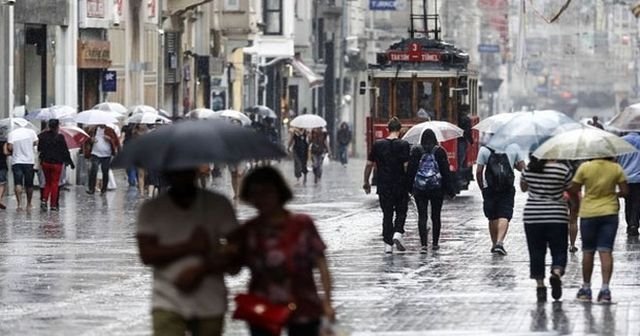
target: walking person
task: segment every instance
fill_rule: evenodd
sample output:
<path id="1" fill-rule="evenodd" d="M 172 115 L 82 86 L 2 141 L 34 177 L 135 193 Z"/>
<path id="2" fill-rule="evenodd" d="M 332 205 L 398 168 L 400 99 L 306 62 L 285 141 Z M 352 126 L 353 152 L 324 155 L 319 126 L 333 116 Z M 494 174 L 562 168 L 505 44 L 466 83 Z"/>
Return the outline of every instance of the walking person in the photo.
<path id="1" fill-rule="evenodd" d="M 22 198 L 23 190 L 26 194 L 26 208 L 29 209 L 32 207 L 32 202 L 34 186 L 34 172 L 35 156 L 34 147 L 38 142 L 37 134 L 33 131 L 27 130 L 28 136 L 13 140 L 10 132 L 9 138 L 5 146 L 5 154 L 12 156 L 12 170 L 14 179 L 16 200 L 17 200 L 17 209 L 22 210 Z"/>
<path id="2" fill-rule="evenodd" d="M 330 155 L 328 140 L 328 135 L 322 128 L 317 128 L 311 131 L 311 139 L 309 149 L 309 155 L 311 159 L 312 166 L 314 177 L 314 183 L 317 184 L 319 183 L 322 177 L 323 169 L 323 163 L 326 155 Z"/>
<path id="3" fill-rule="evenodd" d="M 147 184 L 146 178 L 147 172 L 144 168 L 137 168 L 136 172 L 137 177 L 139 196 L 145 196 L 145 191 Z M 144 124 L 138 124 L 133 128 L 132 134 L 134 139 L 144 135 L 149 132 L 149 128 Z"/>
<path id="4" fill-rule="evenodd" d="M 147 201 L 141 207 L 137 222 L 137 238 L 140 256 L 144 264 L 153 267 L 152 316 L 153 336 L 184 336 L 187 331 L 192 335 L 218 336 L 223 334 L 224 315 L 227 309 L 227 291 L 222 274 L 223 266 L 219 263 L 223 250 L 220 240 L 237 228 L 238 224 L 231 203 L 222 195 L 196 187 L 197 168 L 163 173 L 169 185 L 169 191 Z"/>
<path id="5" fill-rule="evenodd" d="M 640 216 L 640 152 L 634 152 L 632 153 L 623 155 L 618 158 L 618 162 L 623 168 L 628 180 L 629 189 L 629 193 L 625 198 L 625 216 L 627 227 L 626 231 L 629 236 L 639 236 Z M 622 138 L 640 150 L 640 133 L 632 132 Z"/>
<path id="6" fill-rule="evenodd" d="M 562 284 L 561 279 L 565 272 L 568 252 L 569 206 L 564 197 L 564 192 L 569 189 L 573 175 L 571 167 L 564 163 L 553 161 L 539 160 L 531 155 L 530 162 L 522 175 L 520 183 L 522 192 L 528 192 L 528 196 L 524 211 L 523 219 L 530 261 L 530 277 L 535 280 L 537 284 L 536 293 L 538 302 L 547 302 L 547 288 L 544 283 L 545 275 L 545 261 L 547 249 L 549 249 L 552 257 L 551 274 L 549 280 L 552 290 L 552 299 L 559 300 L 562 295 Z M 576 194 L 570 193 L 570 197 L 575 203 L 577 199 Z"/>
<path id="7" fill-rule="evenodd" d="M 7 154 L 5 149 L 6 141 L 0 140 L 0 209 L 4 210 L 7 207 L 4 203 L 4 198 L 7 184 L 8 180 L 8 173 Z"/>
<path id="8" fill-rule="evenodd" d="M 308 171 L 307 167 L 309 155 L 309 141 L 307 131 L 303 129 L 293 129 L 289 142 L 288 147 L 288 151 L 293 154 L 294 166 L 294 175 L 299 183 L 301 177 L 303 177 L 303 184 L 306 184 Z"/>
<path id="9" fill-rule="evenodd" d="M 613 257 L 612 253 L 619 222 L 619 198 L 628 196 L 629 188 L 623 168 L 611 158 L 602 158 L 583 163 L 578 169 L 574 178 L 570 191 L 577 193 L 584 187 L 584 194 L 580 206 L 580 230 L 582 241 L 583 259 L 582 263 L 583 273 L 583 284 L 577 294 L 578 300 L 587 301 L 592 301 L 591 280 L 596 250 L 600 257 L 602 276 L 602 286 L 597 298 L 597 302 L 611 302 L 611 292 L 609 286 L 613 270 Z"/>
<path id="10" fill-rule="evenodd" d="M 342 122 L 339 129 L 337 134 L 337 138 L 339 149 L 339 153 L 338 153 L 341 164 L 346 167 L 348 160 L 348 148 L 351 143 L 352 139 L 352 133 L 347 123 L 346 122 Z"/>
<path id="11" fill-rule="evenodd" d="M 38 138 L 38 148 L 41 168 L 43 172 L 45 183 L 44 188 L 41 194 L 41 210 L 47 211 L 49 204 L 52 211 L 59 211 L 59 191 L 61 174 L 65 165 L 70 165 L 74 170 L 75 166 L 73 162 L 67 145 L 63 135 L 59 133 L 59 120 L 55 119 L 48 120 L 48 130 L 40 134 Z"/>
<path id="12" fill-rule="evenodd" d="M 403 236 L 408 209 L 409 193 L 407 182 L 407 170 L 410 153 L 410 146 L 408 142 L 400 139 L 400 133 L 402 126 L 399 120 L 394 117 L 388 123 L 389 136 L 384 139 L 376 140 L 369 154 L 364 173 L 364 180 L 363 189 L 368 195 L 371 191 L 370 177 L 375 165 L 377 180 L 377 192 L 381 209 L 383 213 L 383 240 L 385 244 L 385 253 L 393 253 L 394 244 L 398 251 L 405 251 Z"/>
<path id="13" fill-rule="evenodd" d="M 122 130 L 123 136 L 121 141 L 124 148 L 126 147 L 134 137 L 133 133 L 134 131 L 134 124 L 128 124 L 123 126 Z M 127 179 L 129 187 L 137 187 L 137 169 L 134 167 L 130 167 L 126 169 Z"/>
<path id="14" fill-rule="evenodd" d="M 489 229 L 492 242 L 491 252 L 501 255 L 507 255 L 507 251 L 504 247 L 504 242 L 513 214 L 515 191 L 514 183 L 515 181 L 514 168 L 521 172 L 524 168 L 525 164 L 520 155 L 520 150 L 518 146 L 514 144 L 507 147 L 504 153 L 500 153 L 486 146 L 482 146 L 478 154 L 476 176 L 477 182 L 482 191 L 484 213 L 489 221 Z"/>
<path id="15" fill-rule="evenodd" d="M 336 318 L 332 302 L 332 283 L 325 252 L 326 247 L 320 236 L 312 219 L 308 215 L 290 213 L 284 206 L 292 199 L 293 195 L 281 174 L 272 167 L 262 167 L 254 170 L 247 175 L 241 189 L 240 198 L 257 209 L 258 215 L 249 221 L 229 237 L 229 243 L 238 251 L 236 257 L 236 267 L 246 266 L 250 269 L 249 295 L 266 301 L 270 304 L 283 306 L 292 305 L 296 307 L 285 323 L 289 336 L 319 336 L 323 317 L 332 321 Z M 270 336 L 277 335 L 252 322 L 248 321 L 251 336 Z M 314 269 L 320 273 L 320 284 L 314 280 Z M 317 289 L 319 284 L 324 295 L 320 296 Z M 239 310 L 251 310 L 251 307 L 239 307 Z"/>
<path id="16" fill-rule="evenodd" d="M 432 250 L 438 250 L 441 227 L 441 213 L 445 196 L 453 196 L 452 179 L 449 167 L 449 163 L 446 151 L 440 146 L 435 134 L 432 129 L 426 129 L 422 134 L 420 143 L 411 150 L 407 173 L 409 186 L 415 200 L 418 212 L 418 223 L 421 245 L 421 253 L 427 253 L 428 234 L 427 225 L 429 204 L 431 204 L 432 236 Z"/>
<path id="17" fill-rule="evenodd" d="M 100 167 L 102 178 L 101 195 L 105 195 L 108 189 L 109 179 L 109 173 L 112 156 L 116 155 L 120 149 L 120 144 L 118 136 L 113 129 L 104 125 L 100 125 L 90 131 L 91 139 L 86 142 L 84 152 L 87 157 L 91 159 L 91 168 L 89 174 L 89 183 L 87 193 L 94 194 L 96 186 L 98 171 Z M 138 183 L 145 182 L 139 179 Z M 141 190 L 144 192 L 144 188 Z"/>

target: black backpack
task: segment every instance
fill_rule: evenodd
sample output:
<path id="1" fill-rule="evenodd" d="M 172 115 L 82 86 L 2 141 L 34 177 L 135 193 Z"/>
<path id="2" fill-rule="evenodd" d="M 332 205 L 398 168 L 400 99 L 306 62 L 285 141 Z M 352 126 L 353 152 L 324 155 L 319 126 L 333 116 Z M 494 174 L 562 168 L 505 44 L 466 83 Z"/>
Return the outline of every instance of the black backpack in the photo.
<path id="1" fill-rule="evenodd" d="M 487 147 L 491 152 L 490 156 L 489 156 L 485 173 L 485 177 L 489 188 L 494 191 L 501 192 L 507 191 L 514 187 L 515 175 L 507 154 L 505 153 L 497 153 L 492 149 Z"/>

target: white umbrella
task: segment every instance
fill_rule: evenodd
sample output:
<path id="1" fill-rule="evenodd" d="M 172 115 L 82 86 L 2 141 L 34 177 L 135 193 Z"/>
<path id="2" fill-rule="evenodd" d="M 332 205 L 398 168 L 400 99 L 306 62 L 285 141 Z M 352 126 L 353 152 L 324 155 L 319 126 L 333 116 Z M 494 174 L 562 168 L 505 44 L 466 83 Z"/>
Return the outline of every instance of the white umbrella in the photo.
<path id="1" fill-rule="evenodd" d="M 625 132 L 636 131 L 640 130 L 640 104 L 635 104 L 630 106 L 629 106 L 619 113 L 610 121 L 606 124 L 611 128 L 621 131 Z"/>
<path id="2" fill-rule="evenodd" d="M 488 133 L 494 133 L 502 126 L 516 117 L 524 114 L 528 112 L 513 112 L 511 113 L 501 113 L 494 115 L 482 120 L 476 125 L 473 128 L 481 132 Z"/>
<path id="3" fill-rule="evenodd" d="M 455 125 L 444 121 L 428 121 L 416 125 L 410 128 L 404 136 L 403 139 L 408 142 L 415 145 L 420 143 L 422 135 L 427 128 L 433 130 L 438 141 L 442 142 L 458 138 L 463 136 L 464 132 L 462 129 Z"/>
<path id="4" fill-rule="evenodd" d="M 40 109 L 31 114 L 30 112 L 27 116 L 28 119 L 37 120 L 45 120 L 56 119 L 64 121 L 69 121 L 74 119 L 77 114 L 77 110 L 73 107 L 62 105 L 57 105 L 49 107 Z"/>
<path id="5" fill-rule="evenodd" d="M 223 117 L 232 119 L 237 120 L 241 122 L 243 126 L 248 126 L 252 123 L 251 119 L 241 112 L 233 110 L 224 110 L 219 112 L 220 117 Z"/>
<path id="6" fill-rule="evenodd" d="M 172 114 L 167 111 L 162 109 L 158 109 L 158 113 L 163 116 L 167 118 L 171 118 L 172 116 Z"/>
<path id="7" fill-rule="evenodd" d="M 37 134 L 34 130 L 27 128 L 17 128 L 9 133 L 8 136 L 8 142 L 11 143 L 27 139 L 33 139 L 34 141 L 38 138 Z"/>
<path id="8" fill-rule="evenodd" d="M 27 128 L 31 129 L 35 131 L 39 129 L 26 119 L 20 118 L 6 118 L 1 120 L 0 121 L 0 139 L 6 140 L 8 136 L 8 133 L 15 129 L 20 128 Z"/>
<path id="9" fill-rule="evenodd" d="M 93 109 L 98 110 L 109 112 L 113 112 L 117 113 L 121 115 L 126 115 L 128 111 L 126 107 L 121 104 L 113 102 L 103 102 L 93 107 Z"/>
<path id="10" fill-rule="evenodd" d="M 104 125 L 112 123 L 117 123 L 118 121 L 116 117 L 114 116 L 113 112 L 109 112 L 98 110 L 89 110 L 79 113 L 74 120 L 78 123 L 86 125 Z"/>
<path id="11" fill-rule="evenodd" d="M 138 113 L 133 115 L 127 119 L 127 124 L 164 124 L 171 123 L 171 120 L 167 118 L 155 113 L 146 112 L 144 113 Z"/>
<path id="12" fill-rule="evenodd" d="M 540 159 L 561 160 L 585 160 L 589 159 L 613 157 L 638 151 L 635 147 L 623 139 L 611 133 L 596 128 L 588 127 L 582 127 L 556 135 L 542 144 L 532 155 Z"/>
<path id="13" fill-rule="evenodd" d="M 141 113 L 153 113 L 158 114 L 158 110 L 155 108 L 151 106 L 145 105 L 138 105 L 131 107 L 128 111 L 130 116 Z"/>
<path id="14" fill-rule="evenodd" d="M 321 117 L 316 115 L 308 114 L 304 114 L 306 115 L 301 115 L 295 118 L 288 124 L 292 127 L 309 129 L 325 127 L 327 124 L 325 120 Z"/>
<path id="15" fill-rule="evenodd" d="M 191 111 L 187 114 L 187 118 L 200 119 L 215 119 L 220 118 L 220 115 L 222 111 L 214 111 L 210 109 L 203 108 L 199 108 Z"/>

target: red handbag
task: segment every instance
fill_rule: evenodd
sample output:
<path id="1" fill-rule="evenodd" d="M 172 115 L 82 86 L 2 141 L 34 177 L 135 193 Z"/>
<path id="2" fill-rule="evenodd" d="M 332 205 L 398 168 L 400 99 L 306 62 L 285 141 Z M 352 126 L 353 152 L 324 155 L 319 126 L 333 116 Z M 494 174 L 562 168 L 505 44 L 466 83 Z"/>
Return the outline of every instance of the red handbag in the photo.
<path id="1" fill-rule="evenodd" d="M 274 335 L 280 335 L 283 328 L 288 322 L 290 315 L 296 309 L 295 304 L 283 305 L 274 304 L 258 296 L 251 294 L 240 294 L 235 297 L 236 309 L 233 315 L 233 319 L 246 321 L 249 324 L 269 332 Z"/>

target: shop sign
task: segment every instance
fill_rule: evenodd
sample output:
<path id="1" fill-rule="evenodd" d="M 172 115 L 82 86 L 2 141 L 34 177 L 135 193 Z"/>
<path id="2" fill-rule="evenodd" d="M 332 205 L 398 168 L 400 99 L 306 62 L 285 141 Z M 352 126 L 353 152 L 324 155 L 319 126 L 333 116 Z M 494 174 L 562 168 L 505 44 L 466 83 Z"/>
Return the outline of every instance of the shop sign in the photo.
<path id="1" fill-rule="evenodd" d="M 110 42 L 106 41 L 90 40 L 78 40 L 78 68 L 83 69 L 102 69 L 109 68 L 111 64 L 110 53 Z"/>
<path id="2" fill-rule="evenodd" d="M 86 8 L 87 18 L 95 18 L 104 19 L 106 14 L 105 11 L 105 0 L 86 0 Z"/>
<path id="3" fill-rule="evenodd" d="M 117 90 L 117 76 L 116 71 L 104 71 L 102 77 L 102 91 L 105 92 L 116 92 Z"/>

